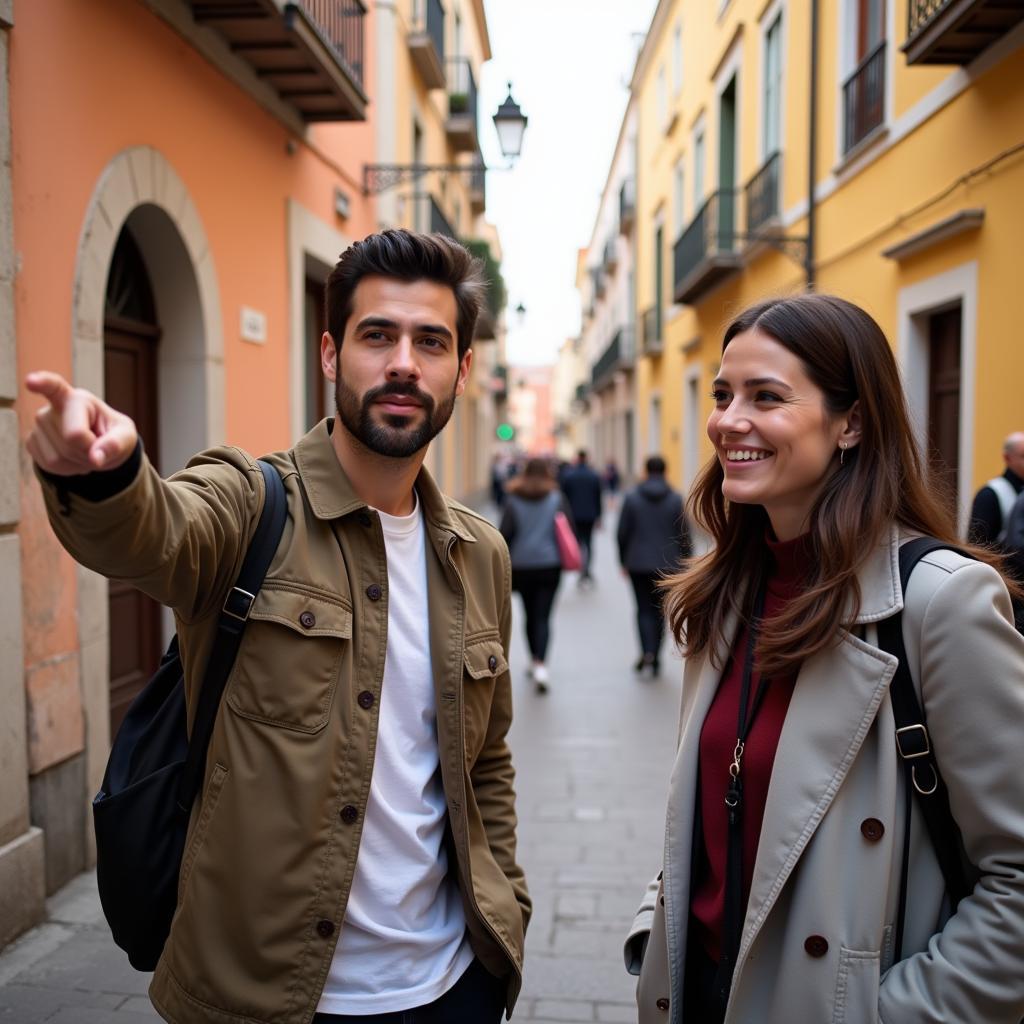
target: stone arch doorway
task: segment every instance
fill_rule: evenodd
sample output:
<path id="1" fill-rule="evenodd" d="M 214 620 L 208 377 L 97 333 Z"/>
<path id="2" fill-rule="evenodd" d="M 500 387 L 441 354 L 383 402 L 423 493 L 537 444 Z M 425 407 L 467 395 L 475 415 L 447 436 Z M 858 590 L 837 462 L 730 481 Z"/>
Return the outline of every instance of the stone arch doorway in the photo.
<path id="1" fill-rule="evenodd" d="M 106 396 L 108 351 L 107 285 L 119 240 L 129 236 L 149 286 L 152 322 L 160 331 L 155 360 L 155 451 L 164 474 L 182 467 L 191 453 L 224 440 L 223 333 L 217 279 L 202 221 L 186 187 L 165 157 L 152 147 L 136 147 L 117 154 L 100 176 L 87 211 L 77 259 L 73 298 L 73 382 Z M 88 794 L 97 791 L 110 744 L 111 704 L 111 635 L 107 580 L 81 567 L 78 572 L 79 641 L 83 700 L 85 705 Z M 160 647 L 170 630 L 170 615 L 163 612 L 157 633 Z"/>

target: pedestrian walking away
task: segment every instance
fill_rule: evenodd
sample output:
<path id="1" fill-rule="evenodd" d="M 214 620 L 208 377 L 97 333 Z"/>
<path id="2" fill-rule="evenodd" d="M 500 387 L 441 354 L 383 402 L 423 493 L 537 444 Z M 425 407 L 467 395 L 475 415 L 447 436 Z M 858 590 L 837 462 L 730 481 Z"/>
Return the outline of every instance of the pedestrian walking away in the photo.
<path id="1" fill-rule="evenodd" d="M 928 486 L 892 349 L 877 324 L 861 308 L 831 295 L 809 294 L 763 302 L 740 314 L 726 330 L 707 430 L 715 455 L 697 479 L 689 508 L 714 545 L 672 578 L 667 600 L 668 621 L 685 657 L 678 751 L 671 776 L 662 869 L 650 884 L 625 946 L 627 968 L 638 975 L 638 1024 L 757 1024 L 969 1021 L 973 1024 L 1018 1024 L 1024 1014 L 1024 778 L 1019 769 L 1020 722 L 1024 720 L 1024 639 L 1013 628 L 1010 594 L 1019 590 L 991 549 L 959 545 L 947 503 Z"/>
<path id="2" fill-rule="evenodd" d="M 652 455 L 645 462 L 646 478 L 625 496 L 616 530 L 620 565 L 630 578 L 635 596 L 640 653 L 634 669 L 639 673 L 649 670 L 653 677 L 660 675 L 660 655 L 664 634 L 664 620 L 661 583 L 666 573 L 679 570 L 683 559 L 693 552 L 681 495 L 670 487 L 665 479 L 666 463 L 662 456 Z"/>
<path id="3" fill-rule="evenodd" d="M 546 693 L 551 682 L 547 661 L 550 638 L 550 620 L 561 577 L 561 559 L 556 538 L 555 518 L 560 511 L 572 522 L 571 511 L 546 461 L 540 457 L 527 460 L 523 473 L 509 481 L 500 530 L 509 545 L 512 570 L 512 589 L 520 594 L 524 605 L 526 637 L 532 661 L 529 672 L 538 693 Z"/>
<path id="4" fill-rule="evenodd" d="M 577 452 L 576 462 L 564 469 L 559 478 L 559 484 L 569 503 L 582 556 L 582 566 L 578 582 L 581 586 L 593 582 L 591 571 L 591 549 L 593 532 L 599 525 L 602 513 L 602 487 L 601 476 L 589 465 L 587 452 L 582 449 Z"/>
<path id="5" fill-rule="evenodd" d="M 513 770 L 506 736 L 511 720 L 508 650 L 511 621 L 510 565 L 503 539 L 485 519 L 441 494 L 422 464 L 430 441 L 444 427 L 465 387 L 472 361 L 471 340 L 484 289 L 479 265 L 460 244 L 439 236 L 388 230 L 350 246 L 329 275 L 320 363 L 335 393 L 336 417 L 323 420 L 291 449 L 265 457 L 284 482 L 289 521 L 261 588 L 245 612 L 249 620 L 218 712 L 181 866 L 177 910 L 150 986 L 150 999 L 163 1018 L 176 1024 L 213 1024 L 227 1020 L 290 1024 L 375 1020 L 387 1024 L 495 1024 L 517 1001 L 530 902 L 516 854 Z M 98 573 L 130 582 L 175 611 L 190 711 L 195 708 L 217 622 L 264 505 L 264 478 L 257 462 L 238 448 L 220 447 L 197 455 L 184 470 L 162 480 L 147 459 L 132 420 L 52 372 L 30 373 L 26 386 L 45 400 L 28 440 L 53 530 L 73 557 Z"/>

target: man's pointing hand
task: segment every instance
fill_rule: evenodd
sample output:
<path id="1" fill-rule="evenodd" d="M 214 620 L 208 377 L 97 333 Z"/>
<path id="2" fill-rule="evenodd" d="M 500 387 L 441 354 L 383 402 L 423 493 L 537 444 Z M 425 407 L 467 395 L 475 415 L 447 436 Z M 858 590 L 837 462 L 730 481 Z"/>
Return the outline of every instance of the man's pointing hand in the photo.
<path id="1" fill-rule="evenodd" d="M 129 417 L 115 410 L 91 392 L 80 388 L 73 388 L 60 374 L 41 370 L 25 377 L 27 390 L 45 399 L 48 404 L 37 410 L 34 427 L 27 438 L 26 447 L 33 460 L 43 469 L 55 475 L 67 476 L 117 468 L 131 456 L 137 444 L 138 436 L 135 424 Z"/>

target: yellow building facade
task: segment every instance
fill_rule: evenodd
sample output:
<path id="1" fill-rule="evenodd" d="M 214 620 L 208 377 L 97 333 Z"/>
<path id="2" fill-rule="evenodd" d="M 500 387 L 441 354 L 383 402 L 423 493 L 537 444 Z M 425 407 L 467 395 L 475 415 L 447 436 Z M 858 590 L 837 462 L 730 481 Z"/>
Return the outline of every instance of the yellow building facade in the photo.
<path id="1" fill-rule="evenodd" d="M 658 438 L 674 475 L 688 486 L 712 450 L 703 432 L 724 327 L 736 312 L 756 300 L 809 287 L 841 295 L 863 306 L 878 320 L 896 350 L 920 435 L 954 492 L 962 526 L 975 488 L 1002 470 L 1001 441 L 1022 425 L 1024 348 L 1019 344 L 1012 301 L 1024 211 L 1024 8 L 967 0 L 924 3 L 914 0 L 661 0 L 636 67 L 632 84 L 637 110 L 636 313 L 639 337 L 636 403 L 640 438 Z"/>

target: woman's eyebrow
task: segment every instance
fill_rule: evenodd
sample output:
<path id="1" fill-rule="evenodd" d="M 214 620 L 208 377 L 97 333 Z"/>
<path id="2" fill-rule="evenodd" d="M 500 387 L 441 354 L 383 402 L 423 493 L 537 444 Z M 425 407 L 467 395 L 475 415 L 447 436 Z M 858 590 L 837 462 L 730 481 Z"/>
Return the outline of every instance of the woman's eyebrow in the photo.
<path id="1" fill-rule="evenodd" d="M 793 390 L 791 386 L 779 379 L 771 377 L 760 377 L 756 378 L 750 378 L 744 381 L 744 386 L 749 388 L 770 385 L 776 386 L 790 392 Z M 712 382 L 712 386 L 729 386 L 729 381 L 719 376 Z"/>

